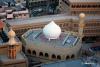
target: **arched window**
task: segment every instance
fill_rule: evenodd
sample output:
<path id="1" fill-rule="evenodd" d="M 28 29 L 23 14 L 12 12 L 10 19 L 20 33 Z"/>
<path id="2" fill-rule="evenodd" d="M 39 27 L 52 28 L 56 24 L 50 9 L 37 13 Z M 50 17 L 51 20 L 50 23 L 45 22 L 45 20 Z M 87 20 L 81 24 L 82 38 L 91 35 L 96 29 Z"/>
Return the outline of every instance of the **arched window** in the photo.
<path id="1" fill-rule="evenodd" d="M 36 51 L 34 49 L 32 52 L 33 55 L 36 55 Z"/>
<path id="2" fill-rule="evenodd" d="M 55 59 L 56 59 L 56 57 L 53 53 L 52 58 Z"/>
<path id="3" fill-rule="evenodd" d="M 72 53 L 71 58 L 74 58 L 76 56 L 73 54 Z"/>
<path id="4" fill-rule="evenodd" d="M 66 56 L 66 60 L 70 58 L 69 56 Z"/>
<path id="5" fill-rule="evenodd" d="M 45 57 L 49 57 L 48 53 L 45 53 Z"/>
<path id="6" fill-rule="evenodd" d="M 41 52 L 40 51 L 39 56 L 43 56 L 43 52 Z"/>
<path id="7" fill-rule="evenodd" d="M 31 54 L 31 50 L 29 48 L 27 51 L 28 54 Z"/>
<path id="8" fill-rule="evenodd" d="M 58 54 L 57 59 L 61 59 L 61 56 L 59 55 Z"/>

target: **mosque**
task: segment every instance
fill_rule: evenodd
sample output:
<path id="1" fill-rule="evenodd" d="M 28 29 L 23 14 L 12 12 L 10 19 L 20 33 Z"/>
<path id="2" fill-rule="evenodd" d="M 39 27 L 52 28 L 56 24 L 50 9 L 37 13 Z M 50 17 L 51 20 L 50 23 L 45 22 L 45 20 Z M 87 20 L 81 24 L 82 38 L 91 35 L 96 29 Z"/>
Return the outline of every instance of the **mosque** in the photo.
<path id="1" fill-rule="evenodd" d="M 78 58 L 80 50 L 81 50 L 82 42 L 81 40 L 83 36 L 83 32 L 84 24 L 85 14 L 83 13 L 82 12 L 79 16 L 79 28 L 78 32 L 66 31 L 68 32 L 62 32 L 60 26 L 58 25 L 53 21 L 52 20 L 49 24 L 45 25 L 43 29 L 31 29 L 27 31 L 27 32 L 22 35 L 23 48 L 26 54 L 27 55 L 33 57 L 33 58 L 36 57 L 43 59 L 50 60 L 65 60 L 74 58 Z"/>

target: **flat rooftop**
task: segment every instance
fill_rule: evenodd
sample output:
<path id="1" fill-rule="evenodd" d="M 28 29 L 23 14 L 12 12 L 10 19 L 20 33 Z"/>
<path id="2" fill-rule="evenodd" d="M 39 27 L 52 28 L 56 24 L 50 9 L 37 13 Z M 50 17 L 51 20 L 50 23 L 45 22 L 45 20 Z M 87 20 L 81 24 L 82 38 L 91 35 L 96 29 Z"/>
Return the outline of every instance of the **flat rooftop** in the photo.
<path id="1" fill-rule="evenodd" d="M 50 15 L 44 16 L 34 17 L 23 19 L 18 19 L 8 20 L 4 21 L 12 26 L 14 25 L 18 25 L 29 24 L 36 23 L 48 23 L 53 20 L 53 21 L 66 20 L 71 20 L 71 19 L 75 20 L 79 20 L 79 17 L 77 16 L 68 16 L 65 14 L 58 14 L 56 15 Z M 100 16 L 86 16 L 85 20 L 92 20 L 94 19 L 97 20 L 95 19 L 100 20 Z"/>
<path id="2" fill-rule="evenodd" d="M 79 40 L 79 37 L 71 34 L 70 33 L 64 34 L 66 33 L 62 32 L 59 38 L 60 39 L 54 39 L 48 40 L 42 32 L 42 30 L 30 30 L 24 34 L 23 35 L 23 36 L 26 41 L 26 43 L 28 43 L 32 45 L 44 45 L 45 44 L 50 46 L 54 46 L 55 48 L 55 46 L 66 47 L 71 47 L 75 45 L 76 45 Z"/>
<path id="3" fill-rule="evenodd" d="M 81 2 L 79 3 L 84 2 L 100 2 L 100 0 L 68 0 L 71 2 Z"/>

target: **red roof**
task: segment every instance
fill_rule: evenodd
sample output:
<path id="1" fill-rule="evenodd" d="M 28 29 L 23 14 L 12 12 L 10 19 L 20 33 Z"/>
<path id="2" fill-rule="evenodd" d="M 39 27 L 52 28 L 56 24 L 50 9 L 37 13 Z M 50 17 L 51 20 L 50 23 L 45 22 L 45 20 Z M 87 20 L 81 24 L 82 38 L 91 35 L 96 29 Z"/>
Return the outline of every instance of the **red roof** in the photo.
<path id="1" fill-rule="evenodd" d="M 0 29 L 3 28 L 4 24 L 3 21 L 0 20 Z"/>

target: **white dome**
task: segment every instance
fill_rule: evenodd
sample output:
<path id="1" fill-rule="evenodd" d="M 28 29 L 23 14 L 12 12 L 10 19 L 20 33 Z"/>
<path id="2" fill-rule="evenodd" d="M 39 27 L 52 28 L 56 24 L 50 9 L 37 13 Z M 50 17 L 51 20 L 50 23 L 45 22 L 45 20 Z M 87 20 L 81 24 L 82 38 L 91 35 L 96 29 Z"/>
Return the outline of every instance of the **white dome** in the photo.
<path id="1" fill-rule="evenodd" d="M 43 32 L 46 37 L 46 38 L 51 39 L 55 39 L 59 38 L 59 37 L 61 33 L 61 29 L 57 24 L 56 25 L 54 21 L 51 21 L 49 24 L 45 25 L 44 29 L 43 27 Z"/>
<path id="2" fill-rule="evenodd" d="M 9 39 L 8 44 L 11 45 L 15 45 L 16 43 L 15 39 L 14 38 L 16 35 L 14 31 L 13 31 L 11 27 L 10 30 L 8 33 Z"/>

